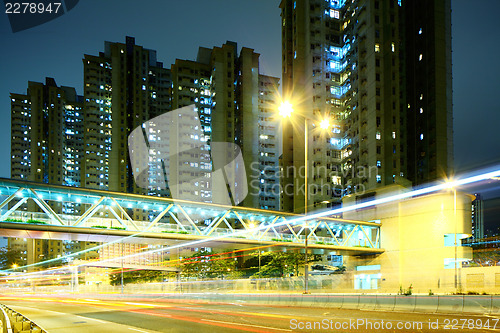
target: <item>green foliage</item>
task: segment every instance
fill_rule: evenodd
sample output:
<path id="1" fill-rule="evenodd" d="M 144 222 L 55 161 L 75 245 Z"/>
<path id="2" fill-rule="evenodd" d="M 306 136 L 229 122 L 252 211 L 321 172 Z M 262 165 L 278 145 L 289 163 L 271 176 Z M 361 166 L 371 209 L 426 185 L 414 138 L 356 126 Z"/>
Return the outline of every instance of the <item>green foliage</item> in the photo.
<path id="1" fill-rule="evenodd" d="M 261 255 L 261 270 L 252 276 L 261 278 L 265 277 L 282 277 L 291 274 L 298 276 L 299 267 L 305 265 L 305 254 L 293 252 L 267 252 Z M 308 259 L 307 262 L 309 263 L 321 260 L 321 255 L 308 255 Z M 263 264 L 263 259 L 265 260 L 266 264 Z"/>
<path id="2" fill-rule="evenodd" d="M 409 287 L 409 288 L 405 290 L 406 289 L 403 289 L 402 285 L 400 285 L 400 289 L 398 293 L 398 295 L 403 295 L 408 296 L 412 295 L 412 290 L 413 288 L 411 283 Z"/>
<path id="3" fill-rule="evenodd" d="M 11 269 L 13 265 L 21 266 L 24 263 L 21 259 L 22 256 L 21 251 L 12 249 L 8 249 L 7 247 L 3 247 L 1 248 L 0 249 L 0 269 L 5 270 L 7 269 Z"/>
<path id="4" fill-rule="evenodd" d="M 110 227 L 110 229 L 119 230 L 126 230 L 126 228 L 124 227 Z"/>
<path id="5" fill-rule="evenodd" d="M 430 288 L 429 291 L 428 295 L 430 296 L 434 295 L 434 294 Z"/>
<path id="6" fill-rule="evenodd" d="M 284 239 L 275 238 L 271 239 L 272 241 L 281 242 L 292 242 L 292 240 L 288 239 Z"/>
<path id="7" fill-rule="evenodd" d="M 106 226 L 94 225 L 96 226 L 91 226 L 91 228 L 108 229 L 107 228 Z"/>
<path id="8" fill-rule="evenodd" d="M 4 220 L 7 222 L 21 222 L 21 223 L 23 222 L 22 219 L 18 219 L 8 218 Z"/>
<path id="9" fill-rule="evenodd" d="M 32 219 L 27 220 L 25 223 L 34 224 L 42 224 L 47 225 L 48 223 L 43 221 Z"/>
<path id="10" fill-rule="evenodd" d="M 334 274 L 343 274 L 346 270 L 346 266 L 342 265 L 343 266 L 339 266 L 337 270 L 334 271 Z"/>
<path id="11" fill-rule="evenodd" d="M 190 277 L 196 277 L 201 279 L 210 278 L 217 278 L 232 277 L 237 275 L 240 273 L 235 273 L 236 261 L 232 258 L 225 258 L 221 255 L 217 255 L 217 253 L 203 249 L 193 254 L 192 257 L 181 261 L 182 275 Z"/>
<path id="12" fill-rule="evenodd" d="M 185 231 L 181 230 L 183 231 L 175 231 L 169 230 L 165 230 L 161 232 L 164 233 L 170 233 L 185 234 L 189 234 L 189 232 Z"/>
<path id="13" fill-rule="evenodd" d="M 133 270 L 131 271 L 125 271 L 123 274 L 123 280 L 124 284 L 134 283 L 155 282 L 159 282 L 164 281 L 166 276 L 164 272 L 160 271 L 144 270 Z M 119 271 L 110 275 L 110 285 L 121 285 L 121 272 Z"/>

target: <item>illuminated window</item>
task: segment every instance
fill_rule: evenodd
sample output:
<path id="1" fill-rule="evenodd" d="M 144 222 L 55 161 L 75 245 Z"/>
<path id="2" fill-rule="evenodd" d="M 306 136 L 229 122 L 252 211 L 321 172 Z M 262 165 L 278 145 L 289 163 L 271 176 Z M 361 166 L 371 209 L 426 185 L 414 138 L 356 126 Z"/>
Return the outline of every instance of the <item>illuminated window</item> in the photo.
<path id="1" fill-rule="evenodd" d="M 376 178 L 377 183 L 381 183 L 381 179 L 382 179 L 381 175 L 377 175 Z"/>
<path id="2" fill-rule="evenodd" d="M 379 140 L 381 139 L 381 133 L 380 132 L 376 132 L 376 139 Z"/>
<path id="3" fill-rule="evenodd" d="M 392 133 L 392 138 L 395 139 L 396 139 L 396 133 L 394 130 Z"/>
<path id="4" fill-rule="evenodd" d="M 391 48 L 392 52 L 395 52 L 395 44 L 393 43 L 391 43 Z"/>
<path id="5" fill-rule="evenodd" d="M 380 44 L 376 43 L 375 46 L 375 52 L 378 52 L 376 53 L 380 52 Z"/>
<path id="6" fill-rule="evenodd" d="M 339 19 L 339 11 L 331 9 L 330 8 L 330 12 L 329 14 L 331 18 Z"/>
<path id="7" fill-rule="evenodd" d="M 379 160 L 378 159 L 376 163 L 377 167 L 381 167 L 381 161 Z"/>
<path id="8" fill-rule="evenodd" d="M 420 62 L 423 58 L 423 54 L 420 54 L 419 56 L 419 60 Z"/>
<path id="9" fill-rule="evenodd" d="M 423 140 L 424 138 L 424 134 L 420 134 L 420 140 Z"/>

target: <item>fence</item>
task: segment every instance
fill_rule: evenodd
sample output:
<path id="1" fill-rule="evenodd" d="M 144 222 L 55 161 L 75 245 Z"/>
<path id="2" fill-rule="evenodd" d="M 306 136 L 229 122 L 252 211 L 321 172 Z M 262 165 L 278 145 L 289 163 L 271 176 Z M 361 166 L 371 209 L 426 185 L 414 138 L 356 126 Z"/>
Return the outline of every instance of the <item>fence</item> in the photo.
<path id="1" fill-rule="evenodd" d="M 23 315 L 19 313 L 4 305 L 0 305 L 1 310 L 2 314 L 2 332 L 5 333 L 48 333 L 35 323 Z"/>

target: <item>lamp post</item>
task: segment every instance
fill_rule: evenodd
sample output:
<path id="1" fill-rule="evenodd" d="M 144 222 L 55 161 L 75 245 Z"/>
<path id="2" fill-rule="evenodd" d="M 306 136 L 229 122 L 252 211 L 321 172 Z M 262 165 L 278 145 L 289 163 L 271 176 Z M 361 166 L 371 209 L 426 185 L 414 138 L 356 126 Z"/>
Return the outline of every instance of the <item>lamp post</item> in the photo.
<path id="1" fill-rule="evenodd" d="M 455 234 L 454 232 L 455 239 L 454 243 L 455 247 L 455 278 L 454 276 L 455 288 L 457 292 L 458 290 L 458 285 L 459 287 L 458 280 L 458 249 L 457 234 L 458 230 L 457 221 L 457 193 L 455 188 L 453 188 L 454 198 L 454 214 Z"/>
<path id="2" fill-rule="evenodd" d="M 304 194 L 305 195 L 304 202 L 304 214 L 307 215 L 308 211 L 308 134 L 309 119 L 314 120 L 306 116 L 302 115 L 304 119 L 304 187 L 305 185 Z M 308 243 L 309 233 L 306 232 L 305 243 L 305 283 L 304 294 L 308 294 Z M 280 105 L 279 110 L 279 114 L 284 118 L 290 118 L 293 111 L 293 105 L 289 102 L 285 101 Z M 320 121 L 320 128 L 323 130 L 327 130 L 330 126 L 329 120 L 326 118 Z M 308 230 L 309 228 L 308 221 L 306 221 L 305 229 Z"/>

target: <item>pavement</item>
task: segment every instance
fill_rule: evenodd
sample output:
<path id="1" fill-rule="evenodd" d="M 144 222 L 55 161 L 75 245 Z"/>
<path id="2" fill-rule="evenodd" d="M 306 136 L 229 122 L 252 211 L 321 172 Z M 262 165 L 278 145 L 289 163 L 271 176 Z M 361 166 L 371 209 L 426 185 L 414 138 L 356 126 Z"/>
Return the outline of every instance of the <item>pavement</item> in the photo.
<path id="1" fill-rule="evenodd" d="M 374 311 L 304 307 L 268 306 L 251 305 L 240 303 L 226 304 L 179 300 L 159 299 L 134 299 L 120 300 L 85 298 L 18 296 L 2 296 L 0 302 L 21 313 L 39 325 L 50 333 L 137 332 L 195 332 L 199 333 L 212 332 L 222 333 L 227 332 L 387 332 L 459 332 L 500 332 L 500 317 L 486 315 L 434 314 Z"/>

